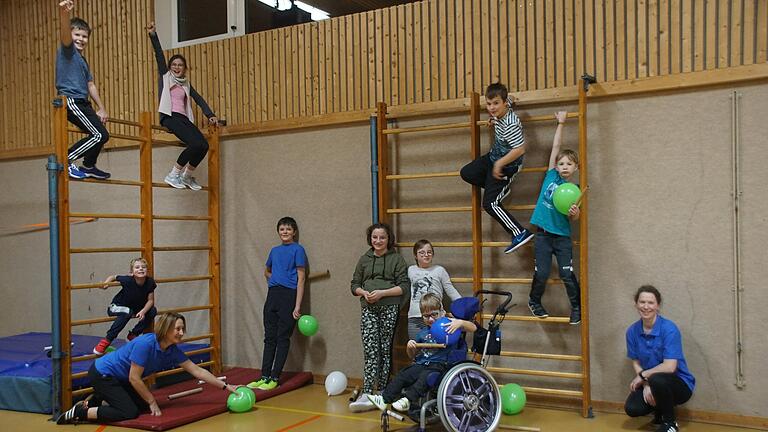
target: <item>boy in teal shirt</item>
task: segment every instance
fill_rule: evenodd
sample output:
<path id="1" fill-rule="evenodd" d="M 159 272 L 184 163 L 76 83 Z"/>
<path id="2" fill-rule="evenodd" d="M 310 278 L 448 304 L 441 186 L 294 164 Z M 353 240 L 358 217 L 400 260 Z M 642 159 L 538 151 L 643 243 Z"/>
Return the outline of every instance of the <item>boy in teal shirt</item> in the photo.
<path id="1" fill-rule="evenodd" d="M 567 182 L 578 168 L 578 156 L 576 152 L 566 149 L 561 151 L 562 131 L 567 114 L 564 110 L 555 114 L 558 124 L 554 138 L 547 172 L 530 222 L 538 227 L 535 237 L 535 269 L 529 299 L 529 308 L 535 317 L 544 318 L 549 316 L 542 304 L 542 298 L 551 269 L 552 255 L 556 257 L 560 276 L 566 288 L 571 306 L 570 324 L 579 324 L 581 320 L 580 305 L 580 290 L 578 280 L 573 272 L 572 259 L 572 248 L 570 220 L 578 220 L 580 213 L 579 206 L 572 205 L 566 217 L 555 209 L 552 200 L 553 193 L 558 186 Z"/>

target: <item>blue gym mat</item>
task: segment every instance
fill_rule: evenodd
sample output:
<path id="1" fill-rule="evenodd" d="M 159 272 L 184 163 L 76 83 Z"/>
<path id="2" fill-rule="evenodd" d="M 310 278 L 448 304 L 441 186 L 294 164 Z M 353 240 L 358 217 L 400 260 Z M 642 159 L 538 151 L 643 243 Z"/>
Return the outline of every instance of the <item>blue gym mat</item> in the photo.
<path id="1" fill-rule="evenodd" d="M 42 413 L 52 413 L 51 391 L 52 363 L 45 348 L 52 345 L 51 333 L 31 332 L 28 333 L 0 338 L 0 409 Z M 92 354 L 92 349 L 100 340 L 101 336 L 72 335 L 72 357 Z M 72 363 L 72 373 L 85 372 L 90 368 L 94 360 Z M 179 346 L 184 352 L 208 347 L 208 344 L 183 343 Z M 206 362 L 211 358 L 208 352 L 189 357 L 194 363 Z M 73 389 L 89 387 L 87 376 L 73 381 Z M 118 348 L 128 342 L 121 339 L 113 341 L 112 347 Z"/>

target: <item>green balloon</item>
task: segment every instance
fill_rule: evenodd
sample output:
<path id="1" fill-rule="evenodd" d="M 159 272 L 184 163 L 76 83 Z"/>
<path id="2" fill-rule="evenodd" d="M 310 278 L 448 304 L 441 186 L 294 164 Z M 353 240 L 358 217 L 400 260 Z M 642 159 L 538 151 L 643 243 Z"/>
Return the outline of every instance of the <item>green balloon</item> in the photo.
<path id="1" fill-rule="evenodd" d="M 518 384 L 508 383 L 501 388 L 500 395 L 501 393 L 502 411 L 508 415 L 512 415 L 520 413 L 524 408 L 526 401 L 526 396 L 524 390 Z"/>
<path id="2" fill-rule="evenodd" d="M 116 348 L 112 346 L 110 346 L 106 348 L 105 352 L 107 353 L 111 352 L 116 351 Z"/>
<path id="3" fill-rule="evenodd" d="M 578 201 L 581 195 L 580 189 L 572 183 L 563 183 L 556 188 L 553 194 L 552 199 L 554 205 L 558 212 L 567 215 L 570 208 L 573 205 Z"/>
<path id="4" fill-rule="evenodd" d="M 299 330 L 303 335 L 308 336 L 312 336 L 317 333 L 318 329 L 318 323 L 316 318 L 310 315 L 302 315 L 298 321 L 298 326 Z"/>
<path id="5" fill-rule="evenodd" d="M 230 411 L 240 413 L 250 411 L 254 404 L 255 398 L 253 391 L 246 387 L 238 387 L 235 393 L 230 393 L 227 400 L 227 406 Z"/>

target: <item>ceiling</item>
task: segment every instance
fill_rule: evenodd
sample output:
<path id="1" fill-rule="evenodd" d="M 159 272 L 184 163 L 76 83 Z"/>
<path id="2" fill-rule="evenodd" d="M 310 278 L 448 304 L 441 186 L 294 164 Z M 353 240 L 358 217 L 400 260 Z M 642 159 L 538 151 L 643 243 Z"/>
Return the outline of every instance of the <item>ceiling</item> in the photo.
<path id="1" fill-rule="evenodd" d="M 332 17 L 340 16 L 372 10 L 384 8 L 397 5 L 415 2 L 417 0 L 301 0 L 304 2 L 327 12 Z"/>

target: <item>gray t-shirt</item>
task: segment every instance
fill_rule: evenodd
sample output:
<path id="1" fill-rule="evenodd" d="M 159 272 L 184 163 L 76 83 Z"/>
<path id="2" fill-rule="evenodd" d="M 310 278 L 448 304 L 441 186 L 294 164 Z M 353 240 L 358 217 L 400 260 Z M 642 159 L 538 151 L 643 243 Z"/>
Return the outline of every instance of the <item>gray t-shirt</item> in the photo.
<path id="1" fill-rule="evenodd" d="M 453 301 L 461 297 L 453 285 L 447 272 L 442 266 L 434 265 L 426 269 L 418 267 L 417 265 L 411 265 L 408 269 L 408 275 L 411 282 L 411 296 L 408 317 L 421 317 L 420 304 L 421 297 L 428 292 L 436 295 L 442 300 L 444 293 L 448 295 Z"/>
<path id="2" fill-rule="evenodd" d="M 88 90 L 88 82 L 93 81 L 93 77 L 89 69 L 88 63 L 73 44 L 68 47 L 61 45 L 57 51 L 56 60 L 56 84 L 57 94 L 72 98 L 88 99 L 89 95 Z"/>

